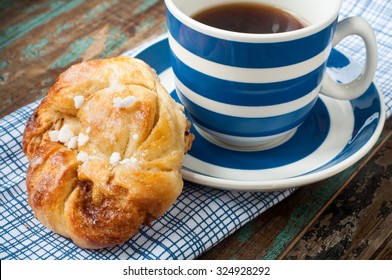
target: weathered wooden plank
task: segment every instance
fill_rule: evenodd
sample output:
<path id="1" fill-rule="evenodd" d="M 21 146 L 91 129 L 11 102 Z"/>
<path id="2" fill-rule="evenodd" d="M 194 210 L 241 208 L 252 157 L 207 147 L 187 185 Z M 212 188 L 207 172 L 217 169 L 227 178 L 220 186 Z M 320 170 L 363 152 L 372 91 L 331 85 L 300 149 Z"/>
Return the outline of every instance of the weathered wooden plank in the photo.
<path id="1" fill-rule="evenodd" d="M 0 45 L 0 97 L 3 101 L 0 110 L 0 118 L 20 107 L 45 96 L 48 90 L 58 75 L 72 64 L 82 61 L 99 58 L 117 56 L 166 31 L 164 6 L 163 1 L 153 0 L 130 0 L 126 1 L 112 0 L 103 1 L 95 0 L 88 1 L 75 0 L 71 1 L 41 1 L 37 4 L 32 1 L 23 2 L 15 1 L 8 5 L 4 4 L 0 13 L 8 15 L 2 21 Z"/>
<path id="2" fill-rule="evenodd" d="M 53 19 L 59 16 L 64 13 L 71 11 L 84 2 L 84 0 L 73 0 L 71 1 L 53 1 L 41 4 L 39 3 L 24 9 L 28 14 L 44 8 L 42 12 L 28 20 L 16 23 L 16 24 L 7 27 L 1 31 L 1 35 L 2 39 L 0 43 L 0 49 L 8 46 L 29 32 L 38 27 L 49 22 Z"/>
<path id="3" fill-rule="evenodd" d="M 392 234 L 390 230 L 392 223 L 392 133 L 391 130 L 384 140 L 386 141 L 372 158 L 367 160 L 367 164 L 328 207 L 309 230 L 304 233 L 302 237 L 283 258 L 290 259 L 392 259 Z M 387 124 L 390 126 L 391 121 Z"/>
<path id="4" fill-rule="evenodd" d="M 250 222 L 200 257 L 200 259 L 276 259 L 286 247 L 307 224 L 322 206 L 324 202 L 328 200 L 338 188 L 338 184 L 330 184 L 336 180 L 332 178 L 328 180 L 300 188 L 284 201 L 266 211 L 254 220 Z M 345 178 L 349 177 L 355 168 L 355 167 L 346 172 Z M 338 176 L 336 179 L 342 178 Z"/>
<path id="5" fill-rule="evenodd" d="M 302 229 L 317 212 L 316 204 L 320 203 L 320 208 L 323 201 L 328 200 L 328 196 L 325 192 L 332 191 L 327 182 L 320 182 L 315 184 L 300 188 L 294 193 L 282 202 L 263 213 L 254 220 L 248 223 L 243 227 L 208 251 L 199 257 L 201 259 L 276 259 Z M 324 200 L 319 196 L 324 196 Z"/>
<path id="6" fill-rule="evenodd" d="M 199 257 L 202 259 L 273 259 L 282 258 L 288 253 L 285 253 L 286 249 L 291 247 L 301 238 L 308 227 L 321 213 L 319 212 L 325 210 L 325 205 L 346 183 L 351 178 L 353 179 L 360 176 L 357 169 L 369 161 L 369 155 L 361 161 L 341 173 L 322 182 L 300 188 L 285 200 L 271 208 L 224 240 L 208 251 Z M 383 139 L 389 136 L 392 126 L 392 122 L 390 119 L 386 128 L 377 145 L 373 148 L 373 153 L 377 152 L 383 145 Z M 382 251 L 382 253 L 387 254 L 387 252 Z"/>

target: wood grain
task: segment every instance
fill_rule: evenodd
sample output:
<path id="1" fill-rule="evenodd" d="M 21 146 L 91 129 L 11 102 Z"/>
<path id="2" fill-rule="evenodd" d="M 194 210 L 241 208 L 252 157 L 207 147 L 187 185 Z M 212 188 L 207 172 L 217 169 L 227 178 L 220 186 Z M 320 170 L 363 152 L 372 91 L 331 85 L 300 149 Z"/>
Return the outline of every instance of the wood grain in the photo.
<path id="1" fill-rule="evenodd" d="M 303 233 L 302 237 L 284 257 L 286 259 L 392 259 L 392 234 L 390 226 L 392 225 L 392 132 L 389 133 L 385 140 L 374 155 L 365 162 L 367 163 L 332 202 L 328 206 L 312 227 Z"/>
<path id="2" fill-rule="evenodd" d="M 392 153 L 392 119 L 385 126 L 381 139 L 369 154 L 358 163 L 327 180 L 300 188 L 285 200 L 260 215 L 214 247 L 200 256 L 200 259 L 392 259 Z M 58 75 L 72 64 L 91 59 L 117 56 L 167 31 L 164 4 L 162 0 L 41 0 L 37 1 L 21 0 L 0 0 L 0 118 L 31 102 L 44 97 Z"/>
<path id="3" fill-rule="evenodd" d="M 165 17 L 163 1 L 153 0 L 129 0 L 125 1 L 113 0 L 109 1 L 93 0 L 89 1 L 77 0 L 70 1 L 13 1 L 1 2 L 0 13 L 0 50 L 0 97 L 2 101 L 0 109 L 0 118 L 29 103 L 45 96 L 48 90 L 55 80 L 57 76 L 72 64 L 91 59 L 117 56 L 166 31 Z"/>
<path id="4" fill-rule="evenodd" d="M 202 259 L 328 259 L 369 259 L 373 258 L 392 259 L 391 223 L 392 187 L 391 177 L 392 161 L 391 147 L 392 143 L 392 119 L 388 120 L 378 143 L 366 157 L 356 164 L 336 175 L 324 181 L 300 188 L 282 202 L 269 209 L 198 258 Z M 345 255 L 348 249 L 329 253 L 320 249 L 327 244 L 331 246 L 339 240 L 343 241 L 336 248 L 343 245 L 352 238 L 350 234 L 355 235 L 355 242 L 352 246 L 352 253 Z M 354 215 L 349 216 L 348 209 L 354 213 L 360 212 L 361 222 L 350 228 L 350 222 Z M 370 245 L 366 248 L 362 248 L 360 242 L 364 238 Z M 368 213 L 359 211 L 360 207 L 365 207 L 367 201 Z M 329 230 L 327 235 L 325 227 L 329 217 Z M 344 211 L 341 213 L 327 213 L 334 210 Z M 335 205 L 341 198 L 348 200 Z M 371 194 L 373 189 L 378 189 L 375 196 Z M 325 233 L 321 236 L 316 234 Z"/>

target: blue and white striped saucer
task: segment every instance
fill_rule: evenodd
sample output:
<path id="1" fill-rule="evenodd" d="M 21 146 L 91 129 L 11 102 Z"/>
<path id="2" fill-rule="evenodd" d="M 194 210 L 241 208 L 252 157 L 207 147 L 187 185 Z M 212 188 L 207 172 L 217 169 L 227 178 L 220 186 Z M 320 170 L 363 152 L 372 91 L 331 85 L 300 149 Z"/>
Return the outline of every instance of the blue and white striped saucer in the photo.
<path id="1" fill-rule="evenodd" d="M 291 139 L 280 146 L 266 150 L 253 152 L 235 151 L 218 146 L 204 139 L 193 125 L 192 129 L 195 139 L 191 149 L 185 157 L 183 167 L 183 176 L 185 180 L 220 189 L 255 191 L 269 191 L 278 190 L 301 186 L 325 179 L 349 167 L 362 158 L 373 146 L 381 133 L 385 120 L 385 110 L 382 95 L 374 82 L 360 98 L 350 101 L 340 101 L 324 96 L 320 96 L 311 114 L 299 128 Z M 173 74 L 170 64 L 169 49 L 167 37 L 161 37 L 131 55 L 143 60 L 156 70 L 163 84 L 177 102 L 180 102 L 175 92 Z M 337 80 L 344 83 L 352 80 L 361 73 L 361 66 L 336 50 L 332 50 L 331 56 L 328 62 L 328 73 Z"/>

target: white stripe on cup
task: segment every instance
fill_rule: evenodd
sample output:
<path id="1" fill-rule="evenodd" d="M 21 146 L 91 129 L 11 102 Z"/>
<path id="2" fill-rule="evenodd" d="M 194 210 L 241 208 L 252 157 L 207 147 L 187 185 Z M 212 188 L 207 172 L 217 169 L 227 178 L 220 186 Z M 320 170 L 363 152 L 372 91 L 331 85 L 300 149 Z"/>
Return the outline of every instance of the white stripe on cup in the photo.
<path id="1" fill-rule="evenodd" d="M 298 126 L 288 131 L 268 136 L 256 137 L 248 137 L 236 136 L 220 133 L 209 129 L 199 124 L 193 123 L 194 127 L 201 136 L 210 142 L 223 148 L 232 150 L 241 151 L 259 151 L 269 149 L 277 146 L 282 144 L 290 139 L 294 134 L 297 130 Z"/>
<path id="2" fill-rule="evenodd" d="M 320 86 L 311 92 L 304 96 L 300 98 L 293 101 L 280 104 L 276 105 L 266 106 L 241 106 L 228 104 L 215 101 L 199 95 L 190 89 L 180 82 L 178 78 L 174 74 L 174 80 L 177 87 L 182 94 L 191 101 L 196 104 L 208 110 L 221 114 L 235 117 L 250 118 L 255 118 L 272 117 L 281 115 L 289 113 L 297 110 L 302 108 L 308 104 L 316 98 L 319 92 Z"/>
<path id="3" fill-rule="evenodd" d="M 184 48 L 178 43 L 174 39 L 170 34 L 168 35 L 170 48 L 181 61 L 190 67 L 204 74 L 217 78 L 236 82 L 251 83 L 266 83 L 279 82 L 296 78 L 304 75 L 320 67 L 326 60 L 329 55 L 331 48 L 331 44 L 323 51 L 316 56 L 303 62 L 283 67 L 269 68 L 245 68 L 229 66 L 206 60 L 192 53 Z"/>
<path id="4" fill-rule="evenodd" d="M 285 165 L 272 168 L 249 170 L 229 168 L 211 164 L 200 160 L 188 154 L 185 156 L 183 166 L 184 168 L 189 169 L 194 173 L 196 172 L 219 178 L 223 178 L 227 180 L 250 181 L 261 181 L 285 179 L 305 174 L 310 171 L 319 168 L 325 164 L 331 162 L 344 148 L 352 136 L 352 132 L 354 125 L 354 116 L 352 112 L 352 108 L 350 102 L 346 101 L 339 101 L 339 105 L 335 107 L 336 100 L 325 96 L 320 96 L 326 106 L 330 117 L 330 128 L 327 137 L 318 149 L 301 160 Z M 346 117 L 344 121 L 340 120 L 342 115 Z"/>

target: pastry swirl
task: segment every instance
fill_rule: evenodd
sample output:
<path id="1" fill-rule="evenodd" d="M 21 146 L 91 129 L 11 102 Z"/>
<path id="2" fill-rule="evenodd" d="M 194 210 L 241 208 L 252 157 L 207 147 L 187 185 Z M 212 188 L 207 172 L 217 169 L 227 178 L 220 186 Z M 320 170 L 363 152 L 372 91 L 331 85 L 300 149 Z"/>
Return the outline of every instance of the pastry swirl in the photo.
<path id="1" fill-rule="evenodd" d="M 183 183 L 181 172 L 183 156 L 190 148 L 193 138 L 189 131 L 189 123 L 184 115 L 182 106 L 174 101 L 160 83 L 154 70 L 141 60 L 125 57 L 95 60 L 74 65 L 60 75 L 45 97 L 29 119 L 23 137 L 23 149 L 29 160 L 26 180 L 29 203 L 36 217 L 47 227 L 55 232 L 72 239 L 74 243 L 83 248 L 96 249 L 123 243 L 139 231 L 140 225 L 147 225 L 160 216 L 171 206 L 182 191 Z"/>

